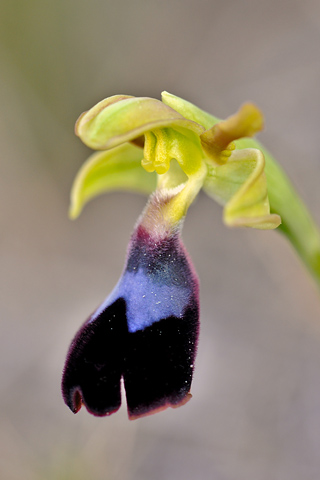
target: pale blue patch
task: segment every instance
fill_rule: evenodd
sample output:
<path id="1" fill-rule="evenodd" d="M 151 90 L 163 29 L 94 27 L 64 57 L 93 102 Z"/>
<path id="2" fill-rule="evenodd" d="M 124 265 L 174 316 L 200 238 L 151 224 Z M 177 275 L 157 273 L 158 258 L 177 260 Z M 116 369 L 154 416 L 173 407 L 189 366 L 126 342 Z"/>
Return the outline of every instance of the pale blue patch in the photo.
<path id="1" fill-rule="evenodd" d="M 122 296 L 126 299 L 128 328 L 131 333 L 145 328 L 160 320 L 170 316 L 174 316 L 178 317 L 182 315 L 191 293 L 189 288 L 183 288 L 173 285 L 160 285 L 153 282 L 140 268 L 137 272 L 126 272 L 119 286 L 118 295 Z"/>
<path id="2" fill-rule="evenodd" d="M 91 321 L 98 317 L 104 310 L 116 300 L 120 298 L 124 298 L 126 303 L 126 313 L 128 329 L 131 333 L 145 328 L 160 320 L 171 316 L 182 317 L 183 313 L 189 301 L 191 293 L 191 289 L 187 282 L 185 287 L 173 285 L 164 285 L 158 284 L 152 281 L 152 277 L 147 275 L 141 268 L 137 271 L 133 272 L 126 271 L 111 294 L 92 316 Z"/>

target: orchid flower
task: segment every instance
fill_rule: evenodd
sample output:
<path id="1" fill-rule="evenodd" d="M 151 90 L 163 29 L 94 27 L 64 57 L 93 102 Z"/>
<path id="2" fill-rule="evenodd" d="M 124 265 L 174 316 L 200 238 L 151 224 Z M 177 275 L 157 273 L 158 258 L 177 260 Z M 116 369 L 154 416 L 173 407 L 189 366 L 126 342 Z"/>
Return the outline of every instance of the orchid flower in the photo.
<path id="1" fill-rule="evenodd" d="M 81 115 L 76 124 L 76 133 L 86 145 L 98 151 L 91 156 L 79 171 L 72 188 L 70 214 L 75 219 L 89 200 L 102 193 L 118 189 L 125 189 L 151 195 L 149 200 L 135 227 L 129 244 L 124 271 L 114 290 L 81 327 L 71 344 L 64 369 L 62 388 L 64 400 L 75 414 L 84 404 L 89 412 L 99 416 L 108 415 L 118 410 L 121 404 L 121 378 L 124 382 L 129 418 L 134 419 L 171 407 L 183 405 L 191 398 L 190 392 L 199 332 L 199 286 L 197 276 L 181 239 L 181 229 L 188 209 L 201 189 L 224 207 L 223 218 L 227 226 L 275 229 L 280 225 L 283 213 L 286 221 L 283 228 L 305 261 L 320 258 L 320 241 L 306 252 L 305 243 L 298 234 L 292 211 L 295 207 L 301 222 L 309 225 L 309 238 L 317 239 L 318 232 L 296 196 L 282 171 L 270 156 L 252 137 L 263 128 L 263 117 L 258 108 L 250 103 L 243 105 L 235 115 L 220 121 L 186 101 L 164 92 L 161 100 L 117 95 L 101 101 L 90 110 Z M 290 207 L 282 201 L 291 197 Z"/>

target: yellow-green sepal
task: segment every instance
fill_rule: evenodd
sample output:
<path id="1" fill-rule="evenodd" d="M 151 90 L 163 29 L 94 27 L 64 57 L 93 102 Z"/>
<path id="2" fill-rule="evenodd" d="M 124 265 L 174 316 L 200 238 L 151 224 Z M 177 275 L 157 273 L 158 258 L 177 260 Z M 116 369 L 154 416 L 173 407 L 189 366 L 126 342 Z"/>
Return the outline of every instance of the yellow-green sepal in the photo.
<path id="1" fill-rule="evenodd" d="M 204 111 L 190 102 L 183 99 L 165 91 L 161 93 L 162 102 L 178 112 L 186 118 L 203 126 L 207 130 L 220 121 L 219 119 Z"/>
<path id="2" fill-rule="evenodd" d="M 229 226 L 243 226 L 261 229 L 273 229 L 278 227 L 281 222 L 280 216 L 275 214 L 270 214 L 270 207 L 268 197 L 266 177 L 264 171 L 264 167 L 265 161 L 262 152 L 256 149 L 235 150 L 225 165 L 216 166 L 208 161 L 208 173 L 205 180 L 203 188 L 205 192 L 219 203 L 224 206 L 224 222 Z"/>
<path id="3" fill-rule="evenodd" d="M 156 173 L 147 173 L 141 166 L 141 161 L 143 157 L 143 150 L 136 146 L 126 143 L 107 151 L 97 152 L 90 156 L 78 172 L 73 184 L 71 192 L 71 200 L 69 212 L 69 216 L 73 219 L 77 218 L 80 214 L 84 206 L 92 199 L 100 194 L 116 190 L 127 190 L 147 194 L 152 193 L 156 187 L 157 179 Z"/>
<path id="4" fill-rule="evenodd" d="M 76 124 L 75 131 L 84 143 L 91 148 L 98 150 L 105 150 L 133 140 L 147 132 L 156 129 L 167 127 L 190 130 L 199 135 L 204 132 L 204 128 L 191 120 L 184 118 L 182 115 L 158 100 L 146 97 L 131 97 L 122 95 L 118 95 L 103 100 L 96 105 L 91 109 L 80 116 Z"/>

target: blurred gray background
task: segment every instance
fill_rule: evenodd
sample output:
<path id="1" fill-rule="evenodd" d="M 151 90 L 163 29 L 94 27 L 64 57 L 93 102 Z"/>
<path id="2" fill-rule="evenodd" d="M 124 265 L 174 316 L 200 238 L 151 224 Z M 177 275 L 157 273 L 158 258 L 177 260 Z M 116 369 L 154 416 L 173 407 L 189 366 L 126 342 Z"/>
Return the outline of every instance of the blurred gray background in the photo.
<path id="1" fill-rule="evenodd" d="M 221 208 L 202 194 L 190 210 L 184 229 L 184 239 L 201 280 L 202 328 L 192 391 L 194 397 L 186 406 L 129 423 L 125 407 L 110 418 L 96 419 L 83 409 L 75 417 L 63 403 L 60 393 L 60 378 L 68 345 L 79 326 L 112 289 L 122 270 L 128 238 L 146 199 L 129 193 L 114 193 L 91 202 L 76 223 L 67 219 L 69 191 L 76 171 L 90 153 L 73 134 L 73 125 L 79 114 L 103 98 L 117 93 L 158 97 L 163 89 L 176 94 L 223 118 L 231 114 L 246 100 L 255 101 L 265 114 L 266 130 L 259 136 L 288 172 L 314 216 L 320 224 L 319 153 L 320 99 L 320 3 L 316 0 L 179 0 L 117 0 L 1 0 L 0 37 L 1 84 L 0 95 L 0 205 L 1 285 L 0 479 L 10 480 L 320 480 L 320 299 L 315 286 L 283 237 L 279 233 L 228 229 L 222 225 Z"/>

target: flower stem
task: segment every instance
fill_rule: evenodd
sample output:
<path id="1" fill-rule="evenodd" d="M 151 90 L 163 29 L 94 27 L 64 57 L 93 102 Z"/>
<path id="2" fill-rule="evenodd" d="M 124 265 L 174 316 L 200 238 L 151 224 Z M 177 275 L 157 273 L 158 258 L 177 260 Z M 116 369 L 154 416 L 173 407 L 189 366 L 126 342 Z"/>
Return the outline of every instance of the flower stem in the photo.
<path id="1" fill-rule="evenodd" d="M 247 148 L 259 148 L 264 154 L 266 163 L 265 167 L 265 171 L 267 179 L 268 191 L 271 213 L 275 213 L 280 215 L 282 219 L 282 223 L 277 229 L 284 234 L 291 243 L 320 288 L 320 232 L 310 213 L 288 178 L 286 174 L 273 157 L 259 142 L 251 138 L 243 138 L 235 142 L 238 148 L 242 149 Z M 208 129 L 222 120 L 213 116 L 184 100 L 164 92 L 163 95 L 163 101 L 186 117 L 201 124 Z"/>
<path id="2" fill-rule="evenodd" d="M 284 171 L 269 152 L 260 144 L 255 140 L 246 138 L 238 141 L 238 147 L 243 148 L 254 147 L 262 150 L 266 159 L 265 171 L 267 179 L 268 189 L 268 194 L 270 203 L 271 213 L 276 213 L 280 215 L 283 223 L 278 227 L 278 231 L 284 234 L 291 243 L 309 271 L 313 276 L 320 289 L 320 233 L 319 229 L 306 206 L 295 189 Z"/>

